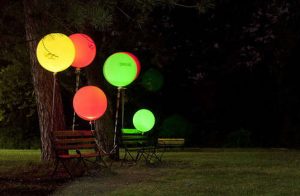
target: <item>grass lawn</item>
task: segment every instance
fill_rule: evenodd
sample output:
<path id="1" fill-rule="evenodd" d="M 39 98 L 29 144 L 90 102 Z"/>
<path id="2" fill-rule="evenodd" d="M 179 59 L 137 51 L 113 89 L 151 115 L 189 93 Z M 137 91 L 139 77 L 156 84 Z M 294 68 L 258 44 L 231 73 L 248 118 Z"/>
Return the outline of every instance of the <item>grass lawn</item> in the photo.
<path id="1" fill-rule="evenodd" d="M 47 173 L 50 173 L 50 168 L 39 162 L 39 151 L 29 150 L 18 151 L 16 150 L 0 150 L 0 192 L 9 193 L 16 193 L 14 190 L 18 190 L 17 193 L 45 195 L 49 194 L 60 195 L 300 195 L 300 151 L 295 150 L 277 149 L 185 149 L 185 151 L 175 152 L 168 152 L 164 154 L 162 163 L 158 164 L 148 165 L 142 161 L 135 165 L 128 165 L 120 166 L 120 163 L 113 163 L 112 172 L 103 172 L 96 174 L 89 175 L 78 178 L 72 181 L 68 180 L 57 181 L 47 178 Z"/>

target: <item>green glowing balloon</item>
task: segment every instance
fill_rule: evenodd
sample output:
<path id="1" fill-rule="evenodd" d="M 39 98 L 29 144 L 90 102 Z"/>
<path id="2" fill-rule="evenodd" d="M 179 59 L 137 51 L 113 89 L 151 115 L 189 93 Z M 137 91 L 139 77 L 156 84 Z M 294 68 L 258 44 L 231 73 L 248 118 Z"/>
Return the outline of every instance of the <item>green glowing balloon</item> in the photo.
<path id="1" fill-rule="evenodd" d="M 137 66 L 135 61 L 131 56 L 127 54 L 122 52 L 117 52 L 119 53 L 115 53 L 108 57 L 104 64 L 103 69 L 103 73 L 105 78 L 111 85 L 119 87 L 123 87 L 128 85 L 133 82 L 136 77 L 137 71 Z"/>
<path id="2" fill-rule="evenodd" d="M 140 109 L 135 113 L 133 117 L 133 121 L 134 127 L 138 130 L 142 132 L 146 132 L 152 129 L 155 123 L 155 117 L 151 111 L 147 109 Z"/>

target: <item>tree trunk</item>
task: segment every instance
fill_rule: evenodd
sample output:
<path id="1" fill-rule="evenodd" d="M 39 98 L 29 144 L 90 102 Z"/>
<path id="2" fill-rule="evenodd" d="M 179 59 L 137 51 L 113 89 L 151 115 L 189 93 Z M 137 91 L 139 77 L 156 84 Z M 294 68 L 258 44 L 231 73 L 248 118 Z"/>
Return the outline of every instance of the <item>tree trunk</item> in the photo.
<path id="1" fill-rule="evenodd" d="M 54 94 L 56 96 L 53 96 L 53 81 L 54 77 L 53 74 L 47 71 L 40 66 L 37 60 L 36 55 L 36 49 L 38 41 L 37 38 L 41 38 L 38 34 L 38 28 L 41 27 L 44 21 L 34 13 L 38 8 L 38 0 L 23 0 L 24 11 L 25 19 L 25 24 L 26 38 L 29 42 L 29 52 L 31 65 L 31 69 L 33 80 L 34 90 L 36 98 L 37 109 L 38 113 L 41 138 L 41 160 L 49 160 L 53 158 L 54 154 L 51 142 L 51 131 L 54 130 L 64 129 L 65 125 L 64 116 L 60 91 L 59 87 L 56 82 Z M 55 106 L 53 109 L 53 101 Z"/>
<path id="2" fill-rule="evenodd" d="M 101 75 L 100 71 L 98 70 L 103 70 L 95 65 L 90 65 L 90 66 L 86 68 L 87 74 L 88 85 L 92 85 L 100 87 L 104 92 L 106 95 L 108 100 L 108 104 L 107 109 L 103 116 L 100 117 L 95 123 L 95 128 L 97 135 L 97 137 L 99 141 L 102 148 L 107 152 L 109 152 L 113 147 L 114 129 L 113 124 L 114 126 L 113 106 L 111 101 L 111 97 L 109 91 L 108 87 L 104 85 L 99 85 L 105 83 L 105 81 L 101 81 L 100 77 L 96 77 Z"/>

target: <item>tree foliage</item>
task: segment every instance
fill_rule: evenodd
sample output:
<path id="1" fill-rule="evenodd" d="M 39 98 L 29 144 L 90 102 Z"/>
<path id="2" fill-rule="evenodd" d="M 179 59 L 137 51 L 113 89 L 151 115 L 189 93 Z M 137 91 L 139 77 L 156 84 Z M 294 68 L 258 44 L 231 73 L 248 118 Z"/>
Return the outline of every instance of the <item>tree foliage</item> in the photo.
<path id="1" fill-rule="evenodd" d="M 10 4 L 2 2 L 1 10 L 2 13 L 0 19 L 1 24 L 0 31 L 2 35 L 0 39 L 1 43 L 0 50 L 0 125 L 0 143 L 1 147 L 14 148 L 25 148 L 38 147 L 38 141 L 37 139 L 39 135 L 38 129 L 38 125 L 36 122 L 37 117 L 33 91 L 30 72 L 30 67 L 27 53 L 25 52 L 27 49 L 24 43 L 26 43 L 24 33 L 22 21 L 22 16 L 21 12 L 15 12 L 15 9 L 19 9 L 20 5 L 15 2 Z"/>

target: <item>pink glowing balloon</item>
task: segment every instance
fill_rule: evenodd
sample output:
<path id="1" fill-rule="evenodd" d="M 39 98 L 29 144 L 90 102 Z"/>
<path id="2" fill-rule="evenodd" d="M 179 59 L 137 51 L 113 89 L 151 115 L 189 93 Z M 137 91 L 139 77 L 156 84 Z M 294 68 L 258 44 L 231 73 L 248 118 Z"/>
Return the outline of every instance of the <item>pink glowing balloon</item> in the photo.
<path id="1" fill-rule="evenodd" d="M 141 68 L 140 62 L 138 58 L 133 54 L 129 52 L 122 52 L 128 55 L 132 58 L 133 58 L 136 64 L 137 68 L 137 72 L 135 78 L 136 79 L 139 75 Z"/>
<path id="2" fill-rule="evenodd" d="M 82 68 L 87 66 L 92 63 L 96 55 L 96 46 L 94 42 L 88 35 L 80 33 L 76 33 L 69 36 L 69 37 L 72 41 L 75 47 L 75 58 L 72 64 L 72 66 L 78 68 Z"/>

